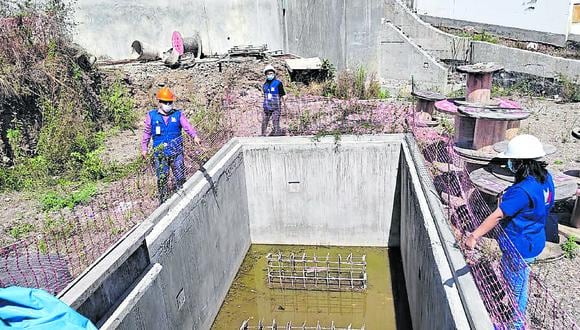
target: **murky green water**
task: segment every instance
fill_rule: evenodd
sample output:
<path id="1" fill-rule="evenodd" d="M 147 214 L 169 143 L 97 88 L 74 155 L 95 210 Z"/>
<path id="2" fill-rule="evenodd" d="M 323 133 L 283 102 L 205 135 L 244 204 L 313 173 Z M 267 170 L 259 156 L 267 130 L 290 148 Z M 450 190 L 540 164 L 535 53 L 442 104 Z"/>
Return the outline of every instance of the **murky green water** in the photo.
<path id="1" fill-rule="evenodd" d="M 211 329 L 239 329 L 244 320 L 250 319 L 250 325 L 257 325 L 259 319 L 263 319 L 266 326 L 271 324 L 274 318 L 280 326 L 290 321 L 295 325 L 301 325 L 305 320 L 310 327 L 320 321 L 322 326 L 329 326 L 333 320 L 337 327 L 345 327 L 352 323 L 353 328 L 361 328 L 364 324 L 366 329 L 396 329 L 395 310 L 388 253 L 387 248 L 346 247 L 282 246 L 262 245 L 253 245 L 249 250 L 219 313 Z M 368 288 L 366 292 L 332 292 L 271 289 L 267 287 L 266 272 L 266 254 L 279 252 L 301 254 L 305 252 L 309 255 L 326 256 L 328 252 L 332 257 L 340 254 L 344 257 L 351 253 L 358 256 L 365 254 L 367 259 Z"/>

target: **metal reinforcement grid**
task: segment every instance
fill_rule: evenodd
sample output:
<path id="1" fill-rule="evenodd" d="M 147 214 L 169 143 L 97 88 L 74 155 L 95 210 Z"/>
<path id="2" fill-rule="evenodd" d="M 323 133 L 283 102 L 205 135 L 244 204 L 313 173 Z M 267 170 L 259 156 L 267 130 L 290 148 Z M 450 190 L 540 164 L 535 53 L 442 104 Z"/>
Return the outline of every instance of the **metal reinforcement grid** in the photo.
<path id="1" fill-rule="evenodd" d="M 157 183 L 154 162 L 150 160 L 128 177 L 104 186 L 91 201 L 74 207 L 39 214 L 45 225 L 42 233 L 36 233 L 0 249 L 0 288 L 14 285 L 41 288 L 54 294 L 58 293 L 136 225 L 148 217 L 159 205 L 160 201 L 176 191 L 180 184 L 172 175 Z M 452 141 L 437 129 L 411 126 L 413 107 L 407 102 L 371 100 L 343 100 L 321 97 L 290 97 L 282 113 L 281 122 L 285 136 L 313 135 L 314 140 L 325 135 L 333 135 L 339 148 L 341 134 L 413 133 L 442 202 L 447 205 L 448 223 L 460 243 L 465 232 L 474 230 L 491 211 L 481 195 L 470 182 L 463 162 L 453 150 Z M 475 251 L 462 250 L 469 264 L 481 297 L 496 329 L 528 328 L 541 329 L 579 329 L 574 320 L 560 305 L 520 256 L 501 227 L 497 226 L 479 245 Z M 202 147 L 195 146 L 190 139 L 184 139 L 185 159 L 175 165 L 188 178 L 203 166 L 204 162 L 233 136 L 258 136 L 260 131 L 261 109 L 262 99 L 236 97 L 232 94 L 223 99 L 219 108 L 219 118 L 199 129 L 202 140 Z M 519 273 L 530 272 L 528 315 L 521 314 L 505 275 Z"/>
<path id="2" fill-rule="evenodd" d="M 266 257 L 267 265 L 267 283 L 270 288 L 298 290 L 343 291 L 364 291 L 367 287 L 366 255 L 354 256 L 350 254 L 344 258 L 340 254 L 336 257 L 331 257 L 329 253 L 325 257 L 309 256 L 305 253 L 297 256 L 292 253 L 286 256 L 280 253 L 274 254 L 269 253 Z"/>
<path id="3" fill-rule="evenodd" d="M 321 325 L 319 320 L 316 325 L 312 325 L 308 326 L 306 322 L 298 324 L 293 324 L 292 322 L 288 322 L 284 325 L 278 325 L 275 319 L 270 325 L 265 325 L 261 319 L 256 326 L 251 326 L 248 319 L 241 324 L 240 330 L 248 330 L 252 329 L 263 330 L 363 330 L 366 328 L 363 326 L 360 328 L 353 328 L 351 324 L 346 327 L 335 326 L 334 321 L 328 326 Z"/>

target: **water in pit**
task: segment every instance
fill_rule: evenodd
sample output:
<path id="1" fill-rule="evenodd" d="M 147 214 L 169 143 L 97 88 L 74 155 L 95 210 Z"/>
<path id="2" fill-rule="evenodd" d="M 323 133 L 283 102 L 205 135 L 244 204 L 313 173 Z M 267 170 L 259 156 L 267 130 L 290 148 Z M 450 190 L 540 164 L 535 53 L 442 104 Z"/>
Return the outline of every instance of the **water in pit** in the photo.
<path id="1" fill-rule="evenodd" d="M 211 329 L 239 329 L 243 321 L 249 319 L 250 326 L 257 326 L 259 319 L 264 320 L 264 325 L 271 325 L 274 318 L 279 326 L 285 326 L 290 320 L 294 326 L 301 326 L 304 321 L 310 326 L 316 326 L 318 320 L 322 326 L 330 327 L 332 320 L 337 327 L 346 327 L 350 324 L 357 329 L 364 325 L 366 329 L 410 329 L 407 303 L 398 250 L 394 249 L 365 247 L 331 247 L 309 246 L 252 245 L 246 256 Z M 368 282 L 367 290 L 363 292 L 334 292 L 272 289 L 267 286 L 266 254 L 279 252 L 286 254 L 293 253 L 300 256 L 304 253 L 310 256 L 314 254 L 324 258 L 328 253 L 332 258 L 340 254 L 343 258 L 351 253 L 355 256 L 366 255 Z"/>

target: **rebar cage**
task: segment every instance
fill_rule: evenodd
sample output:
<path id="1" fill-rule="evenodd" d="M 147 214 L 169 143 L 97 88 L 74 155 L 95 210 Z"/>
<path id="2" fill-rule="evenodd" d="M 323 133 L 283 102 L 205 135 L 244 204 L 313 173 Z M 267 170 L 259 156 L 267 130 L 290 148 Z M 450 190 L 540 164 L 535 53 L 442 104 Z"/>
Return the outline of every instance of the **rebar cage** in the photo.
<path id="1" fill-rule="evenodd" d="M 365 330 L 364 324 L 361 328 L 353 328 L 351 324 L 346 327 L 339 327 L 335 326 L 334 321 L 331 322 L 330 326 L 322 326 L 319 320 L 315 326 L 307 326 L 306 321 L 300 325 L 294 325 L 291 321 L 286 323 L 285 325 L 278 325 L 275 319 L 271 325 L 264 325 L 264 323 L 261 319 L 256 326 L 252 326 L 249 324 L 249 320 L 244 320 L 239 330 L 249 330 L 253 329 L 264 330 Z"/>
<path id="2" fill-rule="evenodd" d="M 350 254 L 344 259 L 339 253 L 336 257 L 332 257 L 328 254 L 321 258 L 314 255 L 310 257 L 305 253 L 298 256 L 293 253 L 286 256 L 280 252 L 276 254 L 269 253 L 266 257 L 267 261 L 267 279 L 269 288 L 307 290 L 334 291 L 365 291 L 367 288 L 367 272 L 366 268 L 367 264 L 365 255 L 358 257 Z"/>

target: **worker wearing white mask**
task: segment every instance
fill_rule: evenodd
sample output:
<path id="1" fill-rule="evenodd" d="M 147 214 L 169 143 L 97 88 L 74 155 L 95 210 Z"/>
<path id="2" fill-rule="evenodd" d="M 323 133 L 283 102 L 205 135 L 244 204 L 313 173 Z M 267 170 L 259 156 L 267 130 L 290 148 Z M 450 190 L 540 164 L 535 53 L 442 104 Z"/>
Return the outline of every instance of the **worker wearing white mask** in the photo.
<path id="1" fill-rule="evenodd" d="M 282 82 L 276 78 L 275 70 L 272 65 L 267 65 L 264 70 L 264 74 L 266 75 L 266 80 L 263 86 L 264 99 L 263 104 L 263 114 L 261 132 L 262 136 L 265 136 L 268 124 L 272 117 L 273 130 L 271 135 L 281 135 L 280 123 L 280 117 L 282 106 L 281 101 L 285 101 L 286 95 Z"/>

